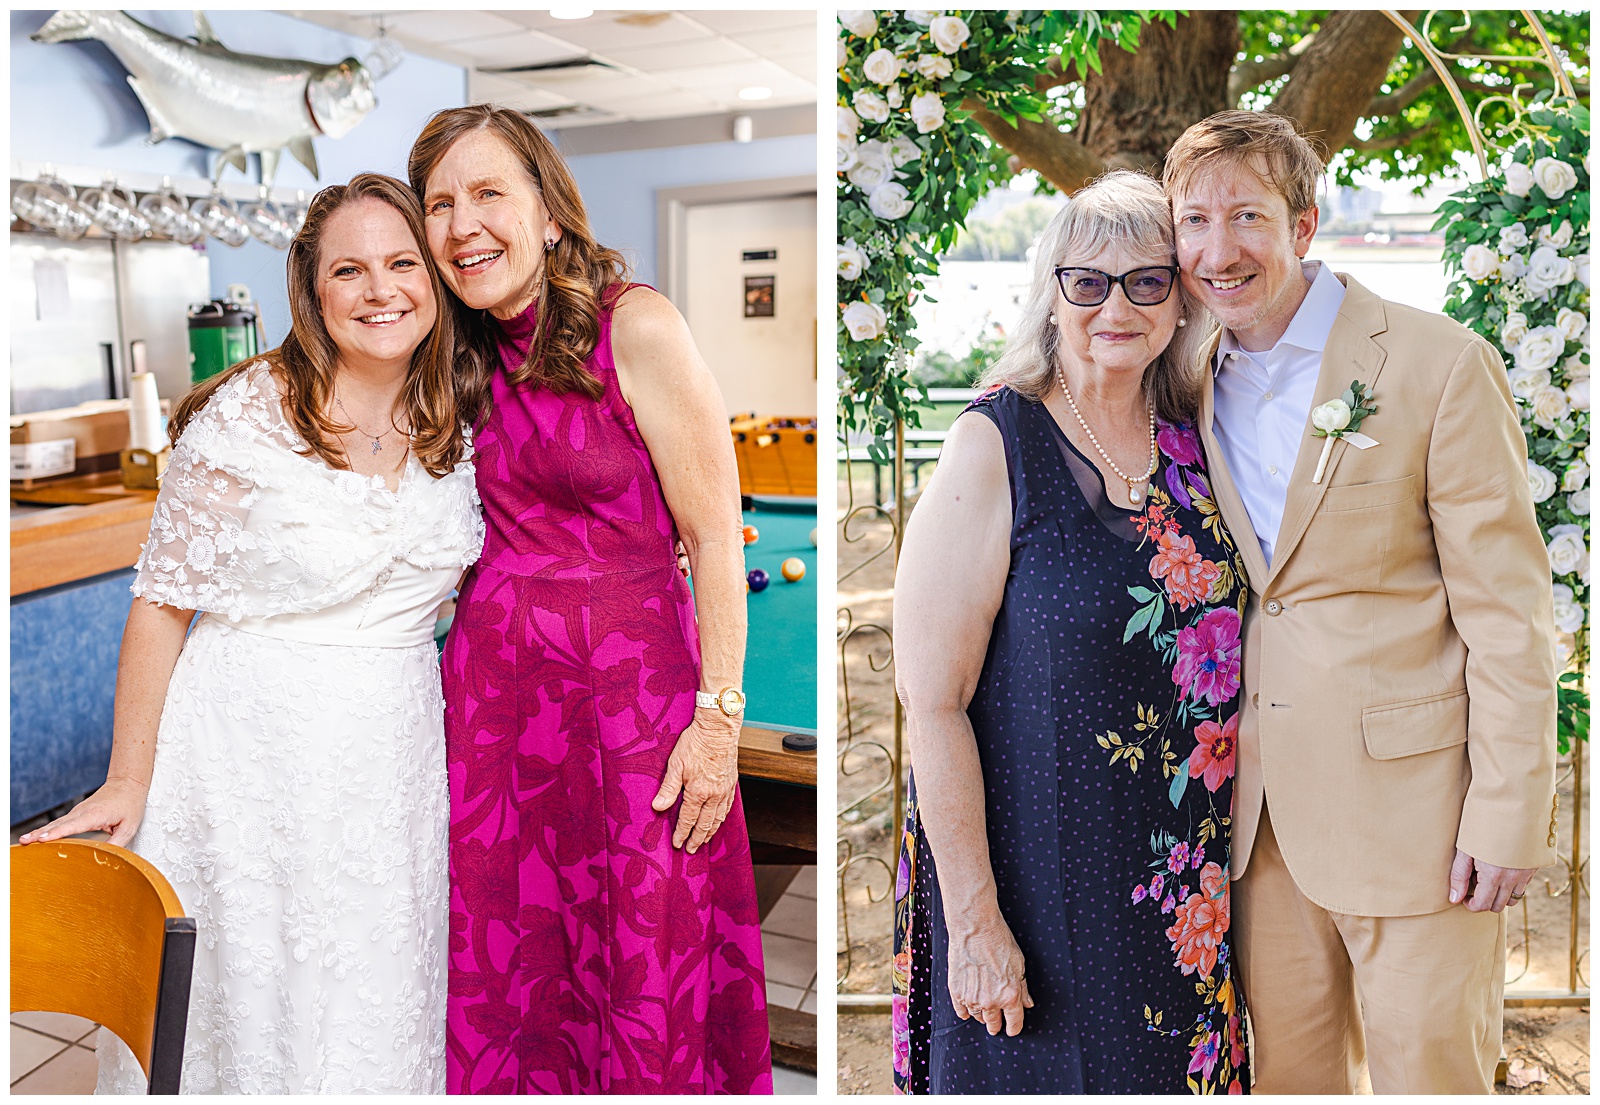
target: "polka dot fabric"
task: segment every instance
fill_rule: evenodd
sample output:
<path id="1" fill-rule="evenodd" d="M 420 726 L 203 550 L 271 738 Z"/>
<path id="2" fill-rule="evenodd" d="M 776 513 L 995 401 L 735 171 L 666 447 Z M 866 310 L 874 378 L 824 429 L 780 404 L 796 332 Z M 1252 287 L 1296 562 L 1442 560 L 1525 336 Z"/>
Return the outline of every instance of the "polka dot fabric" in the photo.
<path id="1" fill-rule="evenodd" d="M 1123 511 L 1108 501 L 1101 473 L 1069 442 L 1045 406 L 1000 388 L 967 409 L 995 421 L 1005 443 L 1013 508 L 1010 569 L 978 685 L 969 709 L 984 775 L 988 840 L 1002 914 L 1022 948 L 1032 1000 L 1021 1035 L 991 1037 L 979 1022 L 958 1020 L 949 1001 L 945 970 L 949 943 L 934 857 L 922 832 L 914 775 L 909 791 L 896 890 L 894 1056 L 896 1090 L 905 1093 L 1243 1093 L 1249 1084 L 1241 995 L 1231 971 L 1228 871 L 1242 611 L 1247 592 L 1242 561 L 1216 510 L 1194 427 L 1160 422 L 1158 468 L 1141 511 Z"/>

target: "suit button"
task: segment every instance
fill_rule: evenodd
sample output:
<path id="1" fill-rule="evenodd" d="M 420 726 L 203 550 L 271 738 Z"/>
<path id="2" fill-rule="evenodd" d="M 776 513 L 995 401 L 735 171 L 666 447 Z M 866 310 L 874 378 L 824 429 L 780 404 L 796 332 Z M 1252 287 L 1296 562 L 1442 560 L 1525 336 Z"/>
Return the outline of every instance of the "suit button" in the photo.
<path id="1" fill-rule="evenodd" d="M 1269 600 L 1264 603 L 1263 610 L 1269 615 L 1275 616 L 1281 612 L 1282 608 L 1281 603 L 1277 600 Z"/>

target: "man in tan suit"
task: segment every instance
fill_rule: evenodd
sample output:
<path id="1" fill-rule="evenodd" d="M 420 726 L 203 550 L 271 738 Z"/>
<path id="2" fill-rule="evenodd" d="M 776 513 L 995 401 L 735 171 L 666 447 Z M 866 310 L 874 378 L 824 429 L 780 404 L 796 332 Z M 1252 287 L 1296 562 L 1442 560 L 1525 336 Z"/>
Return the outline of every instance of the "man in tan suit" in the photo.
<path id="1" fill-rule="evenodd" d="M 1489 1093 L 1500 1048 L 1505 906 L 1523 896 L 1536 868 L 1554 860 L 1555 663 L 1551 580 L 1527 482 L 1525 446 L 1501 359 L 1490 345 L 1450 319 L 1382 300 L 1355 282 L 1305 258 L 1316 230 L 1321 160 L 1288 120 L 1260 113 L 1227 111 L 1191 127 L 1168 154 L 1165 174 L 1184 284 L 1223 324 L 1208 351 L 1200 423 L 1218 506 L 1236 540 L 1251 582 L 1232 845 L 1233 927 L 1254 1036 L 1256 1092 L 1353 1092 L 1364 1057 L 1375 1093 Z M 1374 412 L 1333 442 L 1318 476 L 1326 439 L 1312 435 L 1311 409 L 1343 396 L 1355 381 Z"/>

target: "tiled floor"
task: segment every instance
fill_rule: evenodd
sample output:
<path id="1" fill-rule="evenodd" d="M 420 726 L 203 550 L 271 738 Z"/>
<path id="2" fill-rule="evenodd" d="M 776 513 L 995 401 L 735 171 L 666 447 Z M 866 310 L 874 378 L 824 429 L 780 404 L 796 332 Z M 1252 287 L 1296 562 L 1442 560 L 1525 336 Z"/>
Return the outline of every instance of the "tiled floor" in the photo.
<path id="1" fill-rule="evenodd" d="M 15 1013 L 11 1022 L 11 1093 L 16 1094 L 92 1094 L 97 1070 L 93 1050 L 97 1026 L 85 1019 L 54 1013 Z M 808 866 L 801 871 L 762 925 L 769 1003 L 817 1013 L 817 868 Z M 774 1068 L 775 1091 L 780 1094 L 816 1095 L 816 1075 L 783 1068 Z M 13 828 L 12 843 L 23 832 L 35 826 L 30 823 Z"/>

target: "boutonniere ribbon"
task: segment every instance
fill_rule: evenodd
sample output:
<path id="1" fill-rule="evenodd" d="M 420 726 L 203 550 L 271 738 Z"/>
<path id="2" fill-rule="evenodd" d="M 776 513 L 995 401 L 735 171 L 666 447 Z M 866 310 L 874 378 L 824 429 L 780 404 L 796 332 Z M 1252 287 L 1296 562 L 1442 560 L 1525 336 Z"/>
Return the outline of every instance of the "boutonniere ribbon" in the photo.
<path id="1" fill-rule="evenodd" d="M 1313 425 L 1312 436 L 1326 438 L 1313 478 L 1313 484 L 1319 484 L 1324 474 L 1334 440 L 1341 439 L 1362 450 L 1378 445 L 1377 441 L 1356 431 L 1363 419 L 1377 410 L 1372 395 L 1360 381 L 1353 381 L 1342 397 L 1317 406 L 1310 414 Z"/>

